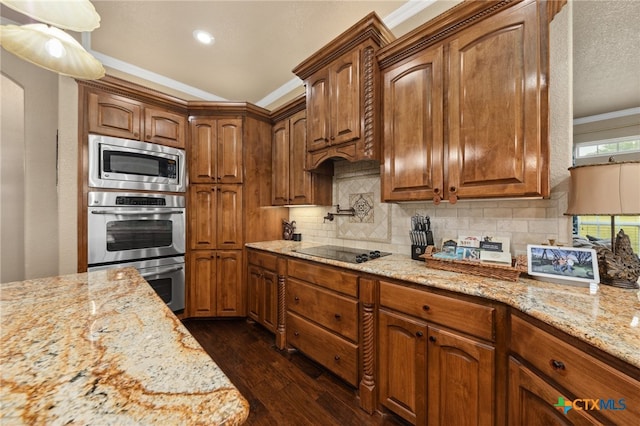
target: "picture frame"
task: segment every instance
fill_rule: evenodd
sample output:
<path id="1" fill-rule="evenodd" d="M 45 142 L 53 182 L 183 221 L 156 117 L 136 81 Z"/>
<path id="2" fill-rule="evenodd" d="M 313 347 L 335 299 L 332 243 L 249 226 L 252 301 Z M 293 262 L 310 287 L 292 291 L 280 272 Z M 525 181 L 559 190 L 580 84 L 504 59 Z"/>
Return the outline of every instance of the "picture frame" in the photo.
<path id="1" fill-rule="evenodd" d="M 588 248 L 566 247 L 543 245 L 527 245 L 528 274 L 534 277 L 541 277 L 551 282 L 570 283 L 585 283 L 591 285 L 597 285 L 600 281 L 596 250 Z"/>

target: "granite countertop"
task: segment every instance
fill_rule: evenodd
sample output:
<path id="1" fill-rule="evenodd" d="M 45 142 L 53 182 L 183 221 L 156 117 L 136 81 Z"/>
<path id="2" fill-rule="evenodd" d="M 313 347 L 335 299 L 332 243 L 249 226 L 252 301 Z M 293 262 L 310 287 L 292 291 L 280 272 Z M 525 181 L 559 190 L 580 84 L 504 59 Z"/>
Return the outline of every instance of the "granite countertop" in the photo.
<path id="1" fill-rule="evenodd" d="M 247 244 L 248 247 L 337 266 L 362 272 L 479 297 L 504 303 L 600 349 L 640 369 L 640 293 L 636 290 L 626 290 L 600 284 L 597 294 L 590 294 L 589 288 L 545 282 L 521 277 L 517 282 L 507 281 L 427 268 L 424 263 L 414 260 L 408 255 L 394 254 L 359 264 L 324 259 L 299 253 L 292 250 L 321 245 L 311 243 L 280 240 Z"/>
<path id="2" fill-rule="evenodd" d="M 0 390 L 0 424 L 217 424 L 233 425 L 243 423 L 249 414 L 249 404 L 170 310 L 134 268 L 119 269 L 0 284 L 0 362 L 2 366 Z"/>

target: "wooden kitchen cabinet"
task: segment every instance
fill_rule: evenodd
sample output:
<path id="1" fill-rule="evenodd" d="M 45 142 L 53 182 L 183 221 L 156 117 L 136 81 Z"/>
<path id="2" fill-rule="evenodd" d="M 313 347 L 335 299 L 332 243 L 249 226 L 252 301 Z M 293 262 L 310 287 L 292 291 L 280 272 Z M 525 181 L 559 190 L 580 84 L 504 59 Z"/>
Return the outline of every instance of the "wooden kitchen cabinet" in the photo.
<path id="1" fill-rule="evenodd" d="M 287 263 L 286 311 L 286 345 L 297 348 L 304 354 L 318 362 L 353 386 L 357 385 L 359 377 L 359 363 L 358 276 L 344 270 L 314 263 L 290 259 Z"/>
<path id="2" fill-rule="evenodd" d="M 496 197 L 549 197 L 547 67 L 547 22 L 541 15 L 545 6 L 533 0 L 528 0 L 487 13 L 481 4 L 470 2 L 454 10 L 459 19 L 476 21 L 452 35 L 449 26 L 441 26 L 445 19 L 426 24 L 401 43 L 380 51 L 378 58 L 383 73 L 384 159 L 382 175 L 383 198 L 388 201 L 433 199 L 437 203 L 442 199 L 454 202 L 458 199 Z M 423 34 L 428 34 L 436 42 L 426 43 Z M 448 106 L 443 115 L 443 104 Z"/>
<path id="3" fill-rule="evenodd" d="M 496 358 L 493 340 L 495 308 L 386 282 L 380 281 L 380 306 L 378 318 L 378 367 L 379 403 L 415 425 L 482 425 L 495 423 L 497 391 L 495 381 Z M 485 342 L 477 338 L 490 338 Z"/>
<path id="4" fill-rule="evenodd" d="M 189 219 L 188 223 L 189 247 L 196 250 L 205 249 L 241 249 L 243 245 L 242 199 L 243 191 L 242 186 L 230 184 L 224 185 L 212 185 L 196 184 L 189 187 L 188 208 Z"/>
<path id="5" fill-rule="evenodd" d="M 379 109 L 379 75 L 375 60 L 375 55 L 378 49 L 395 39 L 393 35 L 375 13 L 371 13 L 293 70 L 305 83 L 306 89 L 307 125 L 307 148 L 306 165 L 309 170 L 317 169 L 325 160 L 336 157 L 354 161 L 367 159 L 372 160 L 380 160 Z"/>
<path id="6" fill-rule="evenodd" d="M 199 250 L 189 252 L 190 279 L 189 284 L 191 317 L 209 317 L 242 316 L 243 309 L 242 280 L 242 250 Z"/>
<path id="7" fill-rule="evenodd" d="M 88 96 L 88 117 L 89 133 L 93 133 L 166 145 L 185 149 L 187 120 L 185 115 L 145 104 L 126 97 L 104 92 L 90 92 Z"/>
<path id="8" fill-rule="evenodd" d="M 273 141 L 272 196 L 272 205 L 305 205 L 309 204 L 324 205 L 330 205 L 332 194 L 332 175 L 325 173 L 312 173 L 306 170 L 307 135 L 306 112 L 302 110 L 275 123 L 273 127 Z"/>
<path id="9" fill-rule="evenodd" d="M 509 424 L 534 424 L 541 422 L 548 424 L 601 424 L 637 425 L 640 418 L 640 380 L 635 372 L 628 373 L 596 358 L 596 351 L 588 349 L 583 350 L 569 343 L 568 338 L 560 333 L 555 335 L 540 328 L 529 319 L 512 313 L 510 348 L 512 353 L 509 375 Z M 573 416 L 555 415 L 552 411 L 560 396 L 578 405 L 567 412 Z M 590 402 L 578 401 L 583 399 L 599 400 L 597 407 L 593 407 Z M 526 404 L 531 401 L 536 401 L 539 411 Z"/>
<path id="10" fill-rule="evenodd" d="M 247 291 L 248 307 L 247 312 L 248 316 L 275 334 L 278 324 L 278 287 L 277 256 L 253 250 L 247 250 L 248 264 L 248 286 Z"/>
<path id="11" fill-rule="evenodd" d="M 236 118 L 197 118 L 191 118 L 190 125 L 189 175 L 191 183 L 243 183 L 243 146 L 242 119 Z"/>

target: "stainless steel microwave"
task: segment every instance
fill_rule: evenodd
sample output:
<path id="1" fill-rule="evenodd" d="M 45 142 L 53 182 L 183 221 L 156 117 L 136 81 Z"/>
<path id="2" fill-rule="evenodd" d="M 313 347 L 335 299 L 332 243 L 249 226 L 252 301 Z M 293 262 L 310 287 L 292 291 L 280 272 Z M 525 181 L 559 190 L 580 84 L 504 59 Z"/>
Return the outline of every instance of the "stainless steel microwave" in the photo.
<path id="1" fill-rule="evenodd" d="M 172 147 L 120 138 L 90 134 L 89 139 L 89 186 L 97 188 L 107 188 L 145 190 L 167 192 L 186 192 L 186 158 L 184 150 Z"/>

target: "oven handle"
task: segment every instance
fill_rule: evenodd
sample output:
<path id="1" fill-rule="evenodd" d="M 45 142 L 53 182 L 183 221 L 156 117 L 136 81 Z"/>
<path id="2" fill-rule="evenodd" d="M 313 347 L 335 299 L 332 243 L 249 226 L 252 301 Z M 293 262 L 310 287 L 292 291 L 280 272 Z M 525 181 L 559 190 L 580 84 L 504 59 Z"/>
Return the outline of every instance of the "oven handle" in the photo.
<path id="1" fill-rule="evenodd" d="M 184 214 L 184 210 L 171 210 L 163 211 L 165 210 L 157 211 L 145 211 L 139 210 L 129 211 L 95 210 L 90 211 L 92 214 L 109 215 L 138 215 L 161 214 Z"/>
<path id="2" fill-rule="evenodd" d="M 179 271 L 183 269 L 182 265 L 177 267 L 171 267 L 163 269 L 160 269 L 154 272 L 145 273 L 140 275 L 144 278 L 155 275 L 165 274 Z"/>

